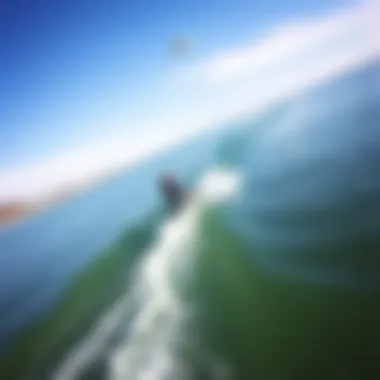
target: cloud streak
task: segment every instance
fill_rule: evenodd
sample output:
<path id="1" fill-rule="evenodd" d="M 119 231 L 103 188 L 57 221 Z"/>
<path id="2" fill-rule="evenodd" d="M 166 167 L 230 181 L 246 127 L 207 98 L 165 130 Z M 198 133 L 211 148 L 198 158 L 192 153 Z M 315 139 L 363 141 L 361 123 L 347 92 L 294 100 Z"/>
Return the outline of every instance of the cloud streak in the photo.
<path id="1" fill-rule="evenodd" d="M 212 84 L 225 83 L 240 79 L 248 74 L 268 69 L 268 67 L 273 66 L 293 60 L 309 51 L 320 49 L 329 44 L 349 39 L 359 41 L 351 45 L 349 49 L 362 48 L 362 44 L 367 45 L 370 55 L 379 51 L 378 34 L 379 30 L 378 25 L 379 7 L 377 2 L 358 5 L 346 10 L 337 11 L 316 19 L 304 20 L 299 20 L 279 26 L 270 33 L 249 45 L 236 49 L 227 50 L 198 63 L 187 72 L 188 76 L 194 80 L 198 79 Z"/>

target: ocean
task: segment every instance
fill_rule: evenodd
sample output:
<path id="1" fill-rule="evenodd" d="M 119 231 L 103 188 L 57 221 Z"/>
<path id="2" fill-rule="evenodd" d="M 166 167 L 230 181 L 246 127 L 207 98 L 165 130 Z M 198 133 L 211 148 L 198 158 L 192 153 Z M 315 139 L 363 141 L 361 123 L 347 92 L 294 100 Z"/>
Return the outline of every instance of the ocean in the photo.
<path id="1" fill-rule="evenodd" d="M 278 245 L 291 252 L 297 235 L 296 224 L 284 240 L 278 223 L 261 223 L 255 215 L 261 215 L 267 203 L 281 206 L 282 198 L 262 189 L 252 189 L 252 152 L 260 151 L 261 133 L 272 129 L 294 114 L 294 108 L 311 111 L 310 115 L 323 122 L 322 112 L 342 112 L 341 104 L 350 104 L 346 115 L 373 118 L 380 94 L 379 66 L 372 66 L 325 84 L 303 95 L 284 101 L 264 113 L 197 138 L 117 176 L 98 186 L 16 225 L 0 229 L 0 335 L 1 341 L 0 378 L 38 380 L 155 380 L 192 379 L 196 380 L 285 379 L 364 379 L 368 373 L 378 370 L 375 347 L 380 337 L 373 328 L 380 316 L 377 291 L 364 295 L 334 284 L 306 281 L 309 273 L 303 269 L 315 265 L 315 258 L 302 257 L 300 268 L 297 272 L 299 255 L 290 255 L 292 271 L 283 262 Z M 157 176 L 164 170 L 175 170 L 195 197 L 181 213 L 168 219 L 161 207 L 156 187 Z M 256 205 L 246 201 L 252 190 L 260 201 Z M 347 99 L 342 103 L 328 102 L 329 93 L 332 99 Z M 361 356 L 357 347 L 361 344 L 367 348 Z M 271 166 L 267 172 L 276 172 L 281 166 Z M 279 190 L 288 183 L 279 181 L 276 185 Z M 321 200 L 305 197 L 310 204 Z M 325 138 L 329 139 L 329 128 L 324 128 Z M 260 173 L 261 167 L 255 162 L 255 172 Z M 273 156 L 263 156 L 267 165 Z M 335 131 L 343 132 L 344 128 L 340 125 Z M 327 102 L 328 107 L 320 107 L 321 102 Z"/>

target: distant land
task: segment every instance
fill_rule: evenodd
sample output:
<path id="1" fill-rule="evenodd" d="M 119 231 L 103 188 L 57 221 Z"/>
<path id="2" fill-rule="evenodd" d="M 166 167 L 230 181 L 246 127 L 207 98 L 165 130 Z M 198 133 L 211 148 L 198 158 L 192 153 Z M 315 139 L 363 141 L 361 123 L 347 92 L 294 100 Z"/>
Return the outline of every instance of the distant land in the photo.
<path id="1" fill-rule="evenodd" d="M 25 203 L 14 201 L 15 202 L 0 203 L 0 225 L 3 225 L 11 223 L 28 215 L 34 211 L 35 209 L 31 203 Z"/>
<path id="2" fill-rule="evenodd" d="M 0 201 L 0 227 L 13 224 L 32 216 L 33 215 L 48 208 L 53 205 L 68 199 L 86 190 L 99 184 L 116 175 L 127 167 L 123 166 L 122 168 L 119 167 L 104 174 L 84 180 L 80 182 L 68 184 L 66 186 L 53 189 L 49 192 L 39 196 L 38 197 L 25 200 L 16 199 L 3 202 Z"/>
<path id="3" fill-rule="evenodd" d="M 9 225 L 26 218 L 56 203 L 64 200 L 76 194 L 81 189 L 71 189 L 67 188 L 67 189 L 54 192 L 44 197 L 38 199 L 24 200 L 17 200 L 0 203 L 0 226 Z"/>

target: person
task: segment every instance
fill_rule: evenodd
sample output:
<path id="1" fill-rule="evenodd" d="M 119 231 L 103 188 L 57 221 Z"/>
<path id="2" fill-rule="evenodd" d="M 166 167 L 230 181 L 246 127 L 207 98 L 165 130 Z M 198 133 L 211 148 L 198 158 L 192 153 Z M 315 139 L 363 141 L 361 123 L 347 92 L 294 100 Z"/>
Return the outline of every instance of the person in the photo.
<path id="1" fill-rule="evenodd" d="M 158 180 L 158 185 L 161 193 L 168 208 L 170 214 L 176 213 L 181 207 L 184 203 L 186 197 L 186 193 L 184 189 L 178 180 L 175 174 L 170 172 L 166 172 L 161 174 Z"/>

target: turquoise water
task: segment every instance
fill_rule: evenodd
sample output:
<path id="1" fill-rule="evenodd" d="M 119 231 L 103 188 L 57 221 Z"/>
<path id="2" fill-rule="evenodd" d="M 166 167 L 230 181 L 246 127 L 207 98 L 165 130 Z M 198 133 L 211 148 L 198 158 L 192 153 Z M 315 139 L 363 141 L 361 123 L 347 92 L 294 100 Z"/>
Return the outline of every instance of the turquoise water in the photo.
<path id="1" fill-rule="evenodd" d="M 18 368 L 20 359 L 28 369 L 7 371 L 9 379 L 98 380 L 182 379 L 207 380 L 370 379 L 373 373 L 378 374 L 380 300 L 378 291 L 357 292 L 357 276 L 353 281 L 354 287 L 347 287 L 347 281 L 331 281 L 325 272 L 326 268 L 339 280 L 348 266 L 349 281 L 356 264 L 362 275 L 368 267 L 355 257 L 359 249 L 353 249 L 348 264 L 340 254 L 339 260 L 331 260 L 332 247 L 325 251 L 327 236 L 348 236 L 347 227 L 327 206 L 339 204 L 349 179 L 358 176 L 370 191 L 370 208 L 356 206 L 352 198 L 341 206 L 361 210 L 359 230 L 351 217 L 348 231 L 363 231 L 369 226 L 373 263 L 377 264 L 379 177 L 378 150 L 360 149 L 372 159 L 349 160 L 355 147 L 378 146 L 379 126 L 380 72 L 376 65 L 283 103 L 234 130 L 203 137 L 108 182 L 13 228 L 1 231 L 0 242 L 2 276 L 0 280 L 0 333 L 9 340 L 45 312 L 57 308 L 58 316 L 48 314 L 46 325 L 16 344 L 8 361 Z M 193 187 L 196 200 L 174 220 L 167 220 L 155 212 L 159 205 L 154 182 L 159 172 L 173 168 Z M 92 306 L 77 315 L 84 320 L 66 342 L 67 330 L 57 331 L 65 324 L 58 317 L 75 315 L 79 306 L 91 302 Z M 331 163 L 355 162 L 355 172 L 322 162 L 327 152 Z M 356 128 L 358 120 L 373 127 L 361 134 Z M 227 197 L 223 191 L 235 181 L 239 186 Z M 67 296 L 64 291 L 73 278 L 79 279 Z M 40 352 L 42 357 L 28 361 L 32 352 Z M 227 174 L 217 172 L 220 165 L 228 168 Z M 373 274 L 379 279 L 379 267 L 373 266 Z M 371 223 L 365 224 L 368 210 Z M 60 299 L 70 300 L 59 306 Z M 106 296 L 99 294 L 107 288 Z"/>

